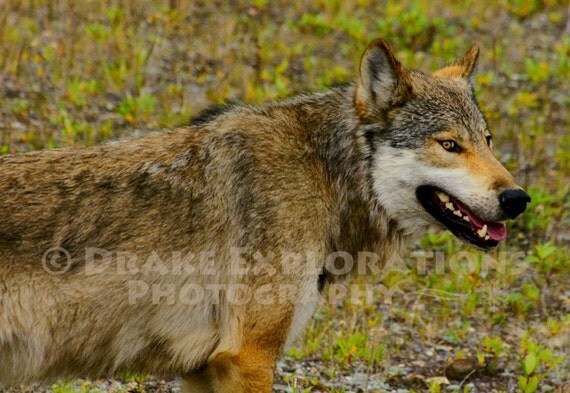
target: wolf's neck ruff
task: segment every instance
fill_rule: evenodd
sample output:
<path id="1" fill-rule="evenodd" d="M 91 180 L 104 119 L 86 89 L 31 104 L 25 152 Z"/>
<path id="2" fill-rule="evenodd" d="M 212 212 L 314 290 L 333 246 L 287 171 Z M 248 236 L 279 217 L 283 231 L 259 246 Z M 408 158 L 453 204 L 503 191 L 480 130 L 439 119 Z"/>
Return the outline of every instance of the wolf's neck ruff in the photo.
<path id="1" fill-rule="evenodd" d="M 384 126 L 379 122 L 373 125 L 363 125 L 354 107 L 353 99 L 356 87 L 353 83 L 336 87 L 325 93 L 297 97 L 272 106 L 272 110 L 282 113 L 294 113 L 306 133 L 309 144 L 314 151 L 332 192 L 330 210 L 335 215 L 326 232 L 327 239 L 326 246 L 327 253 L 341 251 L 349 253 L 355 258 L 359 252 L 366 251 L 378 253 L 381 261 L 404 248 L 411 236 L 401 227 L 396 217 L 388 217 L 373 188 L 372 169 L 374 157 L 373 143 L 370 133 L 381 134 Z M 332 276 L 325 272 L 319 278 L 319 286 L 346 278 L 346 276 Z"/>

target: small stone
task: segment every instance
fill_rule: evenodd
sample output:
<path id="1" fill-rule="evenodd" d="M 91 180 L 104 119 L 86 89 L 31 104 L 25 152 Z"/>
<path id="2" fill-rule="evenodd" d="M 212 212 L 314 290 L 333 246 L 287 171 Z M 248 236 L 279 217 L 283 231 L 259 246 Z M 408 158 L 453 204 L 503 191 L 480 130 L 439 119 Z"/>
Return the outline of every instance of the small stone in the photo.
<path id="1" fill-rule="evenodd" d="M 445 375 L 448 379 L 453 380 L 462 380 L 470 374 L 475 372 L 479 368 L 477 359 L 471 358 L 464 359 L 457 359 L 453 361 L 446 367 L 445 371 Z"/>

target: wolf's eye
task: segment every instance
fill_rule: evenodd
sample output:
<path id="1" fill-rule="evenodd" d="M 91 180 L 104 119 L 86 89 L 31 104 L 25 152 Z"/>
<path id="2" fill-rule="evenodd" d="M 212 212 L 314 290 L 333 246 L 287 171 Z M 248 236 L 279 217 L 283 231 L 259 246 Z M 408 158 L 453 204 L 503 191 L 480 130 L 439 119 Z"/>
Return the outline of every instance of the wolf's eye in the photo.
<path id="1" fill-rule="evenodd" d="M 459 152 L 462 150 L 461 149 L 455 141 L 451 140 L 443 140 L 445 141 L 440 141 L 441 146 L 446 150 L 450 152 Z"/>

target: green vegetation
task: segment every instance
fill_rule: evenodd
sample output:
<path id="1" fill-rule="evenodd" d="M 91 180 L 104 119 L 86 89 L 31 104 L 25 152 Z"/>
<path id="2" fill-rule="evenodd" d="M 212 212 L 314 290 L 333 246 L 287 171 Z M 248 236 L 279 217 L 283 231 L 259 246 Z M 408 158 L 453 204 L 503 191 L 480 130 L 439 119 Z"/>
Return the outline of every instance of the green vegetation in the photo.
<path id="1" fill-rule="evenodd" d="M 239 0 L 222 2 L 140 0 L 133 2 L 119 0 L 97 1 L 4 0 L 0 6 L 0 154 L 66 146 L 89 145 L 184 123 L 201 108 L 232 99 L 254 104 L 352 79 L 362 50 L 371 39 L 381 36 L 390 42 L 403 62 L 426 71 L 442 66 L 478 42 L 482 50 L 476 83 L 479 103 L 488 119 L 498 157 L 530 192 L 533 201 L 526 214 L 509 226 L 509 240 L 487 256 L 473 251 L 446 232 L 428 234 L 416 247 L 416 254 L 403 256 L 409 273 L 394 270 L 378 279 L 371 301 L 359 305 L 347 300 L 321 307 L 304 337 L 278 364 L 276 389 L 295 392 L 396 391 L 405 392 L 552 391 L 570 381 L 570 95 L 570 37 L 566 36 L 567 0 L 441 1 L 410 0 L 385 2 L 365 0 L 325 0 L 280 2 Z M 52 387 L 52 392 L 153 391 L 177 389 L 176 384 L 140 377 L 112 381 L 76 382 Z M 446 378 L 458 365 L 469 365 L 461 379 Z"/>

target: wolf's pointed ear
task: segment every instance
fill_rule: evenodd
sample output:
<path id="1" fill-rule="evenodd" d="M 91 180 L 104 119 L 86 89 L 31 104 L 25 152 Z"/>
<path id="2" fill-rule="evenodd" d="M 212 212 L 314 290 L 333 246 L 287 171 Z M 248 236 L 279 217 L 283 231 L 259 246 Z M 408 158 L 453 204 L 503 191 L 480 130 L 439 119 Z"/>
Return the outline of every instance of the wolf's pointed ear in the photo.
<path id="1" fill-rule="evenodd" d="M 355 96 L 355 106 L 358 113 L 361 117 L 374 117 L 392 106 L 400 104 L 406 100 L 412 93 L 412 89 L 407 72 L 393 54 L 387 43 L 383 39 L 379 39 L 372 42 L 367 48 L 362 57 L 360 64 L 360 74 L 358 80 Z"/>
<path id="2" fill-rule="evenodd" d="M 471 78 L 476 67 L 479 53 L 479 47 L 474 44 L 464 56 L 439 70 L 436 71 L 432 74 L 437 77 L 450 78 L 458 78 L 469 79 Z"/>

